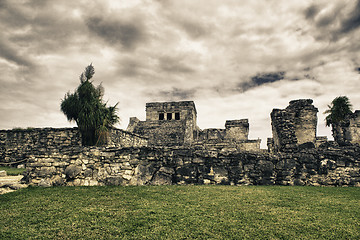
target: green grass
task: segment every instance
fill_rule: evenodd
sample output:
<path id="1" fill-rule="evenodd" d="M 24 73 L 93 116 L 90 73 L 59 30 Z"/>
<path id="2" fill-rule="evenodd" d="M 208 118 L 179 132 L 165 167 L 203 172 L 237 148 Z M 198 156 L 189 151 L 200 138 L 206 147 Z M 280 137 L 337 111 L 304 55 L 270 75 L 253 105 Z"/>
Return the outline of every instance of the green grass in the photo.
<path id="1" fill-rule="evenodd" d="M 0 171 L 5 170 L 7 173 L 7 175 L 13 175 L 13 176 L 17 175 L 21 175 L 25 170 L 24 168 L 16 168 L 12 167 L 0 166 Z"/>
<path id="2" fill-rule="evenodd" d="M 108 187 L 74 187 L 28 188 L 0 196 L 0 239 L 360 239 L 360 188 L 300 187 L 270 186 L 135 186 L 124 187 L 110 186 Z"/>

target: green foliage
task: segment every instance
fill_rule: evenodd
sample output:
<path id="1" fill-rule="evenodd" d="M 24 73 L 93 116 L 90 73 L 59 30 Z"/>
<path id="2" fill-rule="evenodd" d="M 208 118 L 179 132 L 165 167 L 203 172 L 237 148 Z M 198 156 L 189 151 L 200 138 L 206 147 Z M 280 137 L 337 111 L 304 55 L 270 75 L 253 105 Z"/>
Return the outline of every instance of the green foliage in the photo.
<path id="1" fill-rule="evenodd" d="M 359 206 L 360 196 L 360 188 L 302 187 L 276 186 L 203 186 L 142 186 L 74 187 L 30 188 L 20 190 L 0 196 L 0 239 L 360 239 L 360 210 Z"/>
<path id="2" fill-rule="evenodd" d="M 80 76 L 80 84 L 74 93 L 67 93 L 61 103 L 61 110 L 66 116 L 69 121 L 75 121 L 79 128 L 82 138 L 83 145 L 92 145 L 106 143 L 106 137 L 110 128 L 119 121 L 119 117 L 116 115 L 117 105 L 108 107 L 105 104 L 102 99 L 104 92 L 104 90 L 101 84 L 97 87 L 94 86 L 92 82 L 89 81 L 93 76 L 95 72 L 94 68 L 91 63 Z"/>
<path id="3" fill-rule="evenodd" d="M 334 99 L 328 107 L 329 109 L 324 112 L 324 114 L 328 114 L 326 117 L 326 126 L 331 126 L 329 125 L 337 124 L 344 120 L 346 116 L 352 113 L 352 109 L 351 111 L 352 106 L 347 96 L 339 96 Z"/>
<path id="4" fill-rule="evenodd" d="M 7 175 L 12 176 L 20 175 L 26 170 L 23 168 L 19 168 L 4 166 L 0 166 L 0 171 L 5 170 L 7 174 Z"/>

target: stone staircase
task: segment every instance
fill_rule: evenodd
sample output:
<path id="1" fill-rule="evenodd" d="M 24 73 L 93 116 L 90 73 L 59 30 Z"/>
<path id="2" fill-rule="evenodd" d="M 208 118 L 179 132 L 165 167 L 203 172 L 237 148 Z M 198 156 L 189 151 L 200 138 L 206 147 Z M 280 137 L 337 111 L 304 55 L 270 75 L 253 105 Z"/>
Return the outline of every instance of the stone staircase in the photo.
<path id="1" fill-rule="evenodd" d="M 19 189 L 27 187 L 27 185 L 21 183 L 21 179 L 24 177 L 22 175 L 12 176 L 8 176 L 6 173 L 6 171 L 0 171 L 0 194 L 4 194 L 10 192 L 15 191 Z"/>

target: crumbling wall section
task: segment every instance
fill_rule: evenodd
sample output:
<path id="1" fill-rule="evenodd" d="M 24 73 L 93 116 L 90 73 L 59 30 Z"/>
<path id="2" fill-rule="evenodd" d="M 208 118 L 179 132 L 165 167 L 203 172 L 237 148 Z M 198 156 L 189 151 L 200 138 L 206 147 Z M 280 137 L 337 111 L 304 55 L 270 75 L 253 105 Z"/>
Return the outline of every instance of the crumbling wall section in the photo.
<path id="1" fill-rule="evenodd" d="M 348 134 L 349 132 L 348 138 L 351 143 L 356 144 L 354 143 L 360 144 L 360 110 L 356 110 L 351 116 L 349 119 L 349 127 Z"/>
<path id="2" fill-rule="evenodd" d="M 148 138 L 148 142 L 149 146 L 176 146 L 183 145 L 185 140 L 185 129 L 186 125 L 184 120 L 179 120 L 177 121 L 141 121 L 134 127 L 133 133 Z"/>
<path id="3" fill-rule="evenodd" d="M 226 133 L 224 138 L 236 141 L 248 140 L 249 128 L 249 124 L 248 119 L 242 119 L 238 120 L 227 120 L 225 124 Z"/>
<path id="4" fill-rule="evenodd" d="M 25 129 L 3 130 L 0 131 L 0 161 L 2 164 L 15 165 L 21 164 L 31 155 L 51 154 L 72 147 L 81 147 L 81 137 L 77 128 L 33 128 L 31 129 Z M 118 147 L 136 147 L 147 146 L 148 139 L 120 129 L 112 129 L 109 134 L 107 146 Z"/>
<path id="5" fill-rule="evenodd" d="M 313 101 L 312 99 L 302 99 L 290 101 L 289 106 L 285 109 L 291 112 L 294 119 L 295 129 L 295 133 L 297 140 L 297 144 L 302 144 L 308 142 L 315 143 L 316 139 L 317 115 L 318 109 L 312 105 Z"/>
<path id="6" fill-rule="evenodd" d="M 332 126 L 332 130 L 335 141 L 339 143 L 340 144 L 349 144 L 347 143 L 356 144 L 360 144 L 360 111 L 356 110 L 353 114 L 348 115 L 345 120 L 341 121 L 340 123 L 334 124 Z"/>
<path id="7" fill-rule="evenodd" d="M 71 146 L 81 146 L 81 138 L 77 128 L 30 128 L 28 129 L 0 130 L 0 162 L 7 164 L 13 163 L 15 165 L 20 164 L 31 154 L 41 155 L 42 154 L 50 154 Z"/>
<path id="8" fill-rule="evenodd" d="M 198 133 L 197 141 L 193 144 L 196 146 L 200 146 L 206 149 L 215 149 L 219 150 L 234 149 L 237 151 L 260 151 L 260 145 L 261 141 L 260 139 L 254 140 L 248 140 L 249 128 L 249 124 L 248 119 L 242 119 L 238 120 L 227 120 L 225 124 L 225 129 L 217 129 L 213 128 L 201 130 Z"/>
<path id="9" fill-rule="evenodd" d="M 318 109 L 312 105 L 313 100 L 309 99 L 302 99 L 290 101 L 289 106 L 285 109 L 274 109 L 271 113 L 271 120 L 273 136 L 273 143 L 274 149 L 278 150 L 283 151 L 294 148 L 299 145 L 310 142 L 314 144 L 316 143 L 316 138 L 317 116 Z"/>
<path id="10" fill-rule="evenodd" d="M 121 129 L 116 129 L 114 128 L 110 130 L 107 146 L 110 147 L 120 147 L 118 148 L 125 147 L 138 147 L 147 146 L 148 144 L 148 139 L 142 136 L 137 135 L 127 131 L 125 131 Z"/>

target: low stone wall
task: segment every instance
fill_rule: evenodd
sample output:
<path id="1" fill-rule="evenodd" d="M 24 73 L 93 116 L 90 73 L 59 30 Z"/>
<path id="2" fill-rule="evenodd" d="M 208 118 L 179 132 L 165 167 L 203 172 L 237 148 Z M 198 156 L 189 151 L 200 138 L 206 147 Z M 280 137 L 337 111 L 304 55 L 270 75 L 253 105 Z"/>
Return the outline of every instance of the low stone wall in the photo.
<path id="1" fill-rule="evenodd" d="M 70 147 L 81 147 L 81 138 L 77 128 L 34 128 L 31 129 L 0 130 L 0 163 L 7 165 L 16 165 L 24 163 L 30 155 L 40 156 L 41 155 L 49 155 L 60 152 Z M 147 146 L 148 139 L 120 129 L 112 129 L 109 135 L 108 146 L 115 147 L 138 147 Z"/>
<path id="2" fill-rule="evenodd" d="M 342 186 L 360 186 L 360 148 L 356 146 L 341 147 L 331 146 L 323 146 L 317 149 L 304 149 L 295 153 L 279 153 L 275 155 L 266 152 L 260 153 L 225 151 L 214 151 L 201 149 L 177 148 L 151 148 L 147 147 L 135 148 L 71 148 L 61 153 L 56 153 L 45 155 L 32 156 L 27 163 L 24 180 L 31 185 L 45 186 L 64 185 L 70 186 L 77 185 L 151 185 L 174 184 L 224 184 L 239 185 L 243 184 L 250 185 L 319 185 Z"/>
<path id="3" fill-rule="evenodd" d="M 34 128 L 31 129 L 0 130 L 0 162 L 7 164 L 11 163 L 15 165 L 22 163 L 30 154 L 37 155 L 49 154 L 60 151 L 71 146 L 81 146 L 81 138 L 77 128 Z"/>

